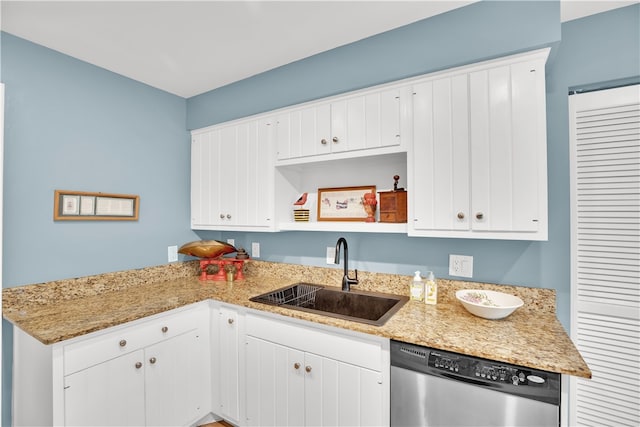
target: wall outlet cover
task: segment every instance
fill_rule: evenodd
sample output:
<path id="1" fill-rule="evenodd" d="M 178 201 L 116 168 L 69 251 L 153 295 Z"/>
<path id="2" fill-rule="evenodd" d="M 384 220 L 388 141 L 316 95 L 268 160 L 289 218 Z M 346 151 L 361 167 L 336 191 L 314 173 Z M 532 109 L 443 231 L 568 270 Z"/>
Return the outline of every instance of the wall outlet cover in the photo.
<path id="1" fill-rule="evenodd" d="M 230 238 L 226 240 L 228 244 L 234 246 L 235 248 L 235 240 L 231 238 Z"/>
<path id="2" fill-rule="evenodd" d="M 259 242 L 252 242 L 251 249 L 252 254 L 251 255 L 252 258 L 259 258 L 260 256 L 260 246 Z"/>
<path id="3" fill-rule="evenodd" d="M 473 274 L 473 256 L 458 255 L 450 254 L 449 259 L 449 275 L 453 276 L 471 278 Z"/>
<path id="4" fill-rule="evenodd" d="M 326 248 L 326 264 L 335 264 L 335 256 L 336 252 L 335 247 L 331 246 Z"/>
<path id="5" fill-rule="evenodd" d="M 174 262 L 178 261 L 178 254 L 177 250 L 178 250 L 177 246 L 169 246 L 168 249 L 168 262 Z"/>

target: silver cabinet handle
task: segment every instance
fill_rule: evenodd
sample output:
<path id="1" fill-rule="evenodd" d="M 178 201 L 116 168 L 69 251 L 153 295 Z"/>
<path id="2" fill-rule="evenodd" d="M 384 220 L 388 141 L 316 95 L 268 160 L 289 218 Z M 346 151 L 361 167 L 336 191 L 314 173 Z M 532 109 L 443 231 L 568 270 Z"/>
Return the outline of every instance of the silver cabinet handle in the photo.
<path id="1" fill-rule="evenodd" d="M 221 213 L 220 216 L 221 219 L 224 219 L 225 217 L 225 215 Z"/>
<path id="2" fill-rule="evenodd" d="M 457 217 L 459 219 L 464 219 L 465 217 L 464 213 L 462 212 L 458 212 Z"/>
<path id="3" fill-rule="evenodd" d="M 119 346 L 121 347 L 125 347 L 127 343 L 127 341 L 123 339 L 124 340 L 120 340 L 119 342 Z"/>
<path id="4" fill-rule="evenodd" d="M 228 324 L 232 324 L 234 323 L 234 319 L 232 318 L 228 318 Z"/>
<path id="5" fill-rule="evenodd" d="M 161 328 L 161 330 L 163 333 L 167 333 L 168 332 L 168 328 L 169 327 L 165 326 Z"/>
<path id="6" fill-rule="evenodd" d="M 481 220 L 482 220 L 484 216 L 482 212 L 478 212 L 477 214 L 476 212 L 476 219 Z"/>
<path id="7" fill-rule="evenodd" d="M 307 365 L 305 368 L 305 370 L 308 374 L 309 373 L 312 371 L 312 367 Z"/>
<path id="8" fill-rule="evenodd" d="M 136 362 L 135 367 L 136 369 L 140 369 L 142 367 L 142 363 L 140 362 Z"/>
<path id="9" fill-rule="evenodd" d="M 325 139 L 323 139 L 320 141 L 322 145 L 326 145 L 327 144 L 327 140 Z"/>
<path id="10" fill-rule="evenodd" d="M 298 370 L 300 367 L 300 363 L 296 363 L 298 362 L 294 363 L 294 369 Z"/>
<path id="11" fill-rule="evenodd" d="M 226 217 L 227 219 L 231 219 L 231 215 L 229 214 L 227 214 Z"/>
<path id="12" fill-rule="evenodd" d="M 157 360 L 156 359 L 155 357 L 151 357 L 149 360 L 149 361 L 151 364 L 155 364 Z"/>
<path id="13" fill-rule="evenodd" d="M 333 137 L 332 140 L 334 143 L 338 143 L 339 142 L 339 138 L 337 137 Z"/>

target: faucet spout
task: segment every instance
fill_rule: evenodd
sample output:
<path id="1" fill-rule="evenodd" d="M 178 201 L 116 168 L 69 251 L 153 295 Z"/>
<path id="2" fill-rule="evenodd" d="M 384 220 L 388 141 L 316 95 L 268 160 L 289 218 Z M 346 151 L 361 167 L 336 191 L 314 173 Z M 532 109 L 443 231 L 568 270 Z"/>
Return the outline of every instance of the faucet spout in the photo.
<path id="1" fill-rule="evenodd" d="M 355 271 L 355 278 L 350 278 L 348 274 L 348 245 L 346 240 L 344 237 L 340 237 L 336 244 L 335 258 L 334 263 L 339 265 L 340 259 L 340 249 L 342 245 L 344 249 L 344 260 L 343 264 L 344 270 L 342 281 L 342 290 L 347 292 L 350 291 L 350 285 L 354 285 L 358 284 L 357 269 Z"/>

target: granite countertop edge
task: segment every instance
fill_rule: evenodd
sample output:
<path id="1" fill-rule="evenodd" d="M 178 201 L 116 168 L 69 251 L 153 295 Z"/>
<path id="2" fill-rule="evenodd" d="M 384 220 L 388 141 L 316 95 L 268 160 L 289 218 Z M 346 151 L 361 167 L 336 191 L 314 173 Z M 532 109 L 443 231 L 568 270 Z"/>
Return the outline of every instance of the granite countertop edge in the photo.
<path id="1" fill-rule="evenodd" d="M 252 260 L 244 265 L 245 278 L 232 283 L 199 279 L 198 274 L 198 261 L 190 261 L 140 269 L 3 289 L 3 317 L 44 344 L 49 345 L 202 301 L 212 300 L 367 334 L 563 374 L 590 378 L 592 373 L 555 315 L 555 290 L 549 289 L 438 279 L 438 305 L 430 305 L 410 300 L 381 327 L 253 302 L 248 298 L 300 281 L 311 283 L 340 284 L 342 269 L 305 266 Z M 455 298 L 455 291 L 460 289 L 490 289 L 518 295 L 526 304 L 508 317 L 500 320 L 487 320 L 471 315 Z M 360 284 L 352 289 L 389 293 L 408 296 L 408 286 L 411 276 L 364 272 L 358 271 Z"/>

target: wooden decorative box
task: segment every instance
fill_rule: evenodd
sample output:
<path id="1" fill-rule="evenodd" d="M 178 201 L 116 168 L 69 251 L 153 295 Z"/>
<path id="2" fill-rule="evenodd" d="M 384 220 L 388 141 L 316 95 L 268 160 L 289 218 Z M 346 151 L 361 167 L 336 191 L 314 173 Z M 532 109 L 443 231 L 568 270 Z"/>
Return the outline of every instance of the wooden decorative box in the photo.
<path id="1" fill-rule="evenodd" d="M 395 191 L 379 192 L 379 222 L 384 223 L 407 223 L 407 192 L 402 190 L 400 191 Z"/>

